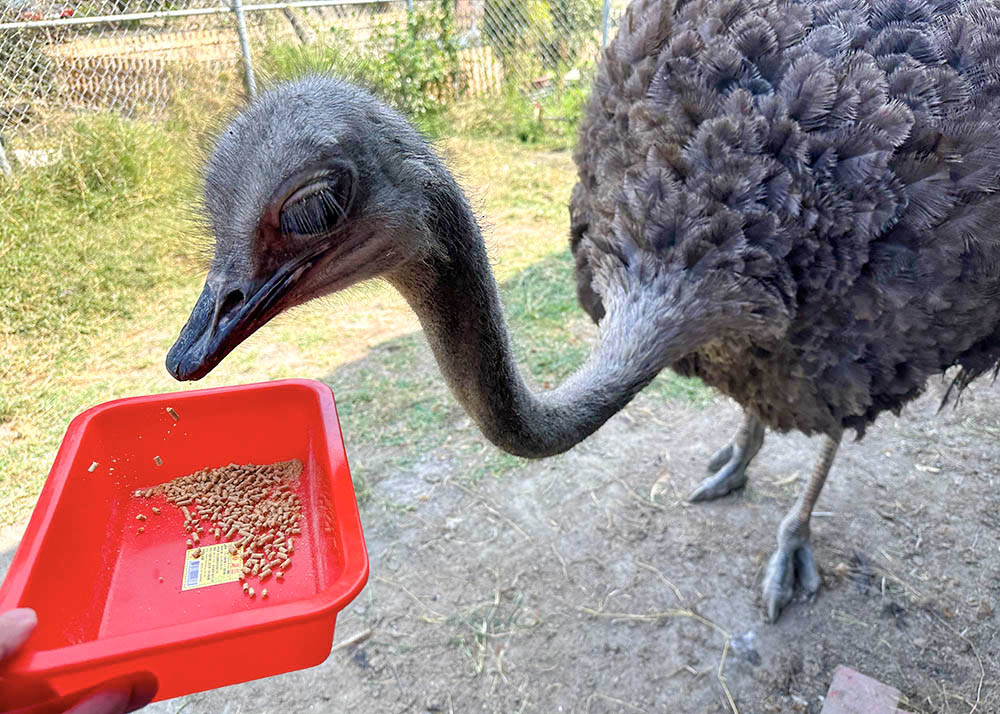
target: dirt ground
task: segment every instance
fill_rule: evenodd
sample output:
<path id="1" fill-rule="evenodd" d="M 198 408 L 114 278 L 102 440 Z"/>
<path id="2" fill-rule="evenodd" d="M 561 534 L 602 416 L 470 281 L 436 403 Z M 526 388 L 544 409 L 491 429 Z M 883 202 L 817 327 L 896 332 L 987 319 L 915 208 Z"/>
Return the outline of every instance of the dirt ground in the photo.
<path id="1" fill-rule="evenodd" d="M 464 417 L 456 417 L 453 439 L 403 472 L 380 467 L 381 454 L 348 447 L 349 458 L 368 472 L 373 495 L 362 510 L 371 561 L 370 584 L 338 620 L 333 654 L 315 668 L 152 705 L 147 711 L 164 713 L 321 712 L 625 712 L 716 713 L 819 712 L 835 666 L 844 663 L 902 690 L 907 711 L 1000 713 L 1000 474 L 999 389 L 985 380 L 968 389 L 959 408 L 935 415 L 943 385 L 937 382 L 899 418 L 884 416 L 861 443 L 845 442 L 814 516 L 813 541 L 825 584 L 814 603 L 794 602 L 775 626 L 763 623 L 758 586 L 780 521 L 818 450 L 819 439 L 770 434 L 753 465 L 746 490 L 713 503 L 689 507 L 681 498 L 703 477 L 706 458 L 736 430 L 739 408 L 721 399 L 703 407 L 641 396 L 593 437 L 562 457 L 522 464 L 501 478 L 463 479 L 489 447 Z M 352 645 L 339 644 L 370 631 L 370 637 Z"/>

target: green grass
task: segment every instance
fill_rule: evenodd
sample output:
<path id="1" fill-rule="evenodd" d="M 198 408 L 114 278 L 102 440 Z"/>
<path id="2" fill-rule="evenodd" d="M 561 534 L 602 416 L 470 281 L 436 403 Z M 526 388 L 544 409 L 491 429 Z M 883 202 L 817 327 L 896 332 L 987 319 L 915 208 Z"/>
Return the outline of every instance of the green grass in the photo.
<path id="1" fill-rule="evenodd" d="M 47 167 L 25 170 L 15 182 L 5 182 L 0 197 L 4 220 L 0 227 L 0 258 L 5 270 L 0 296 L 4 309 L 0 316 L 2 333 L 26 336 L 72 331 L 87 331 L 92 320 L 100 315 L 127 310 L 134 295 L 150 282 L 150 274 L 162 270 L 173 246 L 162 240 L 151 240 L 153 226 L 143 224 L 146 218 L 155 215 L 158 222 L 167 219 L 162 210 L 178 202 L 178 170 L 171 170 L 171 145 L 155 127 L 101 116 L 77 122 L 61 149 L 66 158 Z M 163 225 L 165 235 L 176 234 L 177 222 L 173 220 Z M 39 280 L 45 273 L 59 279 Z"/>
<path id="2" fill-rule="evenodd" d="M 448 115 L 454 129 L 464 135 L 485 137 L 514 139 L 522 143 L 549 150 L 569 150 L 576 144 L 578 127 L 589 91 L 589 81 L 579 80 L 555 88 L 534 98 L 517 89 L 506 87 L 500 97 L 485 97 L 467 100 L 456 104 Z"/>
<path id="3" fill-rule="evenodd" d="M 194 201 L 195 142 L 188 124 L 152 126 L 102 116 L 79 121 L 61 140 L 64 160 L 46 168 L 21 171 L 15 181 L 0 186 L 0 359 L 0 524 L 19 522 L 31 510 L 68 421 L 88 406 L 124 396 L 300 376 L 326 379 L 334 387 L 354 473 L 363 498 L 367 481 L 390 468 L 404 468 L 448 450 L 472 456 L 466 478 L 502 475 L 521 462 L 486 444 L 445 388 L 412 313 L 401 298 L 383 283 L 372 283 L 279 318 L 242 345 L 202 382 L 179 384 L 167 375 L 162 361 L 200 291 L 204 275 L 201 254 L 207 240 L 186 217 Z M 438 144 L 483 217 L 486 237 L 522 365 L 536 384 L 549 388 L 570 373 L 585 357 L 596 331 L 576 305 L 566 235 L 566 205 L 575 177 L 569 153 L 527 147 L 515 139 L 453 137 Z M 664 374 L 652 387 L 666 395 L 700 402 L 708 392 L 697 383 Z"/>

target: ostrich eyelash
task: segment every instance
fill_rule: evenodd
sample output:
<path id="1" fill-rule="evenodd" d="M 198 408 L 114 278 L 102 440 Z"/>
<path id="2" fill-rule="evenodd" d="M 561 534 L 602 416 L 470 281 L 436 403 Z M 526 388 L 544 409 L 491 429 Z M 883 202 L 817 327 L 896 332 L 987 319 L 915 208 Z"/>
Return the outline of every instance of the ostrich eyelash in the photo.
<path id="1" fill-rule="evenodd" d="M 288 202 L 282 207 L 279 220 L 281 232 L 287 235 L 299 235 L 312 236 L 327 233 L 346 217 L 345 208 L 338 202 L 333 185 L 324 183 L 314 187 L 311 192 L 300 198 Z"/>

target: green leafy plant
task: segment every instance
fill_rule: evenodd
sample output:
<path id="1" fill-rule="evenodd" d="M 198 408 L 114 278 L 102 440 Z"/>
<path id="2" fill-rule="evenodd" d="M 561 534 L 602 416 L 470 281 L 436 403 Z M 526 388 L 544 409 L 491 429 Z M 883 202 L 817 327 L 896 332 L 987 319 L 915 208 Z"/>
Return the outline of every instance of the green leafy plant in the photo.
<path id="1" fill-rule="evenodd" d="M 379 92 L 409 116 L 416 118 L 439 111 L 454 97 L 461 95 L 464 88 L 459 66 L 457 36 L 452 3 L 447 0 L 437 0 L 430 8 L 417 10 L 407 14 L 405 22 L 377 26 L 371 45 L 376 51 L 367 53 L 362 72 L 372 81 Z"/>
<path id="2" fill-rule="evenodd" d="M 442 112 L 449 102 L 463 94 L 465 88 L 458 57 L 459 50 L 452 3 L 447 0 L 435 0 L 407 14 L 405 19 L 379 23 L 365 46 L 356 46 L 347 32 L 335 27 L 316 44 L 295 46 L 275 43 L 265 48 L 262 60 L 266 73 L 274 79 L 287 79 L 318 71 L 331 72 L 365 86 L 425 128 L 434 124 L 434 117 Z"/>

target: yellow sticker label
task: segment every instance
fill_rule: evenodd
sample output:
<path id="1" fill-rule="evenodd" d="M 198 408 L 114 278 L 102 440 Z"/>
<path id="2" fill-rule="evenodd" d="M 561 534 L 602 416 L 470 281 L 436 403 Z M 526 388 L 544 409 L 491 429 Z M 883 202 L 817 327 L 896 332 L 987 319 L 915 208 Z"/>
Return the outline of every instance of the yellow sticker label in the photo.
<path id="1" fill-rule="evenodd" d="M 229 543 L 221 543 L 209 546 L 200 547 L 200 557 L 192 558 L 193 549 L 187 549 L 185 556 L 182 585 L 181 591 L 238 581 L 242 566 L 241 548 L 234 554 L 229 553 Z"/>

